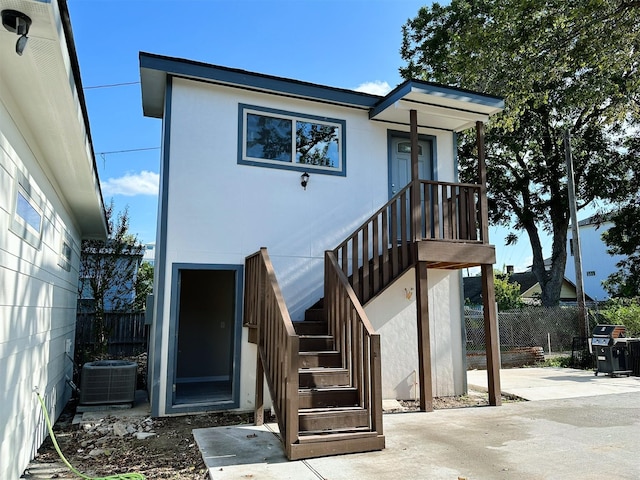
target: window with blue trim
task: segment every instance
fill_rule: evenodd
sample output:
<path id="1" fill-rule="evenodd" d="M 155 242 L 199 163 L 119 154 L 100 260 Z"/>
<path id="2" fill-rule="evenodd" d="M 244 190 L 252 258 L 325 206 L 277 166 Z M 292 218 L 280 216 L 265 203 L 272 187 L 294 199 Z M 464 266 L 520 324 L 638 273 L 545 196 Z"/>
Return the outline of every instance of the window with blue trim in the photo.
<path id="1" fill-rule="evenodd" d="M 239 158 L 238 163 L 243 164 L 269 166 L 275 168 L 280 168 L 338 175 L 345 175 L 345 121 L 336 119 L 306 115 L 247 105 L 240 105 L 239 134 Z"/>

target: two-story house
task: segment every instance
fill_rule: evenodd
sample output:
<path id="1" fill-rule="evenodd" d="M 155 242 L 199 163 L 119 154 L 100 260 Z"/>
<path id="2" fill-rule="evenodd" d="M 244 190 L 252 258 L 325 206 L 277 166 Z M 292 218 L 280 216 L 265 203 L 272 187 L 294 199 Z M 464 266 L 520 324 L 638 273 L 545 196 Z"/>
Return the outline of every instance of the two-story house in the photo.
<path id="1" fill-rule="evenodd" d="M 483 123 L 504 107 L 501 98 L 421 81 L 406 81 L 384 97 L 177 58 L 140 53 L 143 114 L 162 119 L 162 148 L 154 307 L 149 360 L 150 396 L 153 416 L 219 409 L 255 409 L 258 423 L 262 417 L 264 376 L 289 459 L 383 448 L 381 399 L 420 398 L 422 410 L 431 410 L 433 396 L 459 395 L 466 391 L 462 282 L 459 269 L 481 265 L 485 292 L 491 403 L 500 403 L 492 266 L 496 253 L 488 238 Z M 479 155 L 477 184 L 459 184 L 457 168 L 457 132 L 476 127 Z"/>

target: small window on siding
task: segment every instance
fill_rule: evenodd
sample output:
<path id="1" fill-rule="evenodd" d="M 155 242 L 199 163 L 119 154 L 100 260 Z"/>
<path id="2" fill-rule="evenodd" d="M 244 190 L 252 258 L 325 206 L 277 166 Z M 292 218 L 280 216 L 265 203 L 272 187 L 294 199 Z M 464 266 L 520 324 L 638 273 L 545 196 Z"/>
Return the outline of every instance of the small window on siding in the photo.
<path id="1" fill-rule="evenodd" d="M 346 175 L 345 148 L 345 130 L 346 122 L 342 120 L 299 114 L 277 110 L 245 105 L 240 105 L 239 132 L 239 153 L 238 163 L 250 165 L 338 175 Z"/>
<path id="2" fill-rule="evenodd" d="M 15 190 L 13 216 L 10 230 L 17 235 L 36 248 L 40 247 L 42 233 L 43 219 L 43 214 L 42 203 L 37 194 L 33 192 L 30 184 L 27 178 L 22 174 L 18 173 Z"/>
<path id="3" fill-rule="evenodd" d="M 586 274 L 586 276 L 591 277 L 591 276 L 595 276 L 596 274 L 596 272 L 594 271 L 587 271 Z"/>
<path id="4" fill-rule="evenodd" d="M 71 236 L 67 231 L 63 231 L 60 253 L 58 264 L 62 268 L 67 271 L 70 271 L 72 262 L 75 242 Z"/>

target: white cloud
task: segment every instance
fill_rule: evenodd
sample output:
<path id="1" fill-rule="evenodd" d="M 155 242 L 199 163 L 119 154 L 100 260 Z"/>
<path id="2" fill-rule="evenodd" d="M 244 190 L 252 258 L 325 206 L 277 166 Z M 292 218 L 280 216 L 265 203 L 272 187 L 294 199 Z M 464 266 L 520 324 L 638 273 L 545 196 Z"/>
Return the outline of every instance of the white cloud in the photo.
<path id="1" fill-rule="evenodd" d="M 110 178 L 101 183 L 102 190 L 105 197 L 110 197 L 116 195 L 130 196 L 143 195 L 158 195 L 159 187 L 159 174 L 148 171 L 142 171 L 138 173 L 128 173 L 121 177 L 117 178 Z"/>
<path id="2" fill-rule="evenodd" d="M 358 86 L 355 90 L 359 92 L 367 93 L 384 96 L 391 91 L 390 85 L 385 81 L 373 81 L 371 82 L 366 82 Z"/>

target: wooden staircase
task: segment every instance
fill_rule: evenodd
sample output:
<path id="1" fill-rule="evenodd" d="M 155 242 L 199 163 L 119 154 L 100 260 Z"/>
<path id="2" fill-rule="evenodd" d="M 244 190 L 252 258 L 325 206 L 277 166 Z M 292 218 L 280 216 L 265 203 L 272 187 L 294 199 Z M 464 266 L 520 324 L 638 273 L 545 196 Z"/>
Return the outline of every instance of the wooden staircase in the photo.
<path id="1" fill-rule="evenodd" d="M 331 259 L 332 253 L 327 251 L 329 267 L 334 275 L 327 275 L 328 285 L 324 308 L 309 312 L 306 321 L 291 322 L 280 292 L 266 248 L 246 260 L 247 281 L 263 287 L 262 295 L 250 295 L 245 298 L 245 317 L 254 320 L 256 327 L 250 337 L 258 346 L 258 357 L 256 391 L 256 424 L 263 421 L 262 377 L 266 377 L 278 423 L 284 449 L 290 460 L 384 449 L 385 441 L 382 431 L 382 414 L 380 352 L 379 336 L 374 333 L 356 297 L 343 273 Z"/>
<path id="2" fill-rule="evenodd" d="M 382 406 L 380 352 L 380 339 L 371 326 L 362 306 L 383 291 L 412 266 L 453 269 L 492 263 L 493 247 L 488 244 L 483 221 L 478 223 L 481 194 L 480 186 L 416 180 L 402 190 L 335 249 L 326 252 L 323 307 L 309 310 L 303 322 L 291 322 L 270 260 L 265 248 L 247 258 L 245 264 L 245 326 L 249 327 L 249 341 L 257 344 L 256 424 L 263 422 L 263 377 L 267 381 L 284 448 L 289 460 L 383 449 L 385 444 L 382 426 Z M 433 395 L 426 380 L 421 399 Z M 421 321 L 427 322 L 426 309 L 420 309 Z M 430 373 L 430 364 L 425 363 L 423 370 Z"/>

